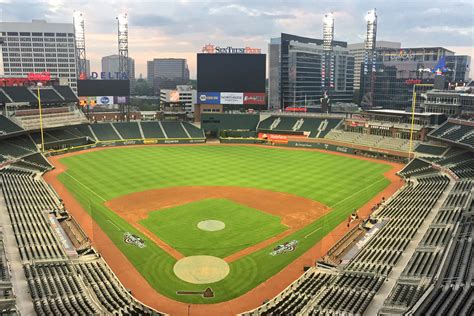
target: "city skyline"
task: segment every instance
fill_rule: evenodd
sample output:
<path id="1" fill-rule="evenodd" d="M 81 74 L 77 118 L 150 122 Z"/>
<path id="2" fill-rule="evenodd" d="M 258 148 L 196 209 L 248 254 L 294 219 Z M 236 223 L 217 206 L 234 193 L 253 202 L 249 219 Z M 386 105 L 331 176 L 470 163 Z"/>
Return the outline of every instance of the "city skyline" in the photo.
<path id="1" fill-rule="evenodd" d="M 101 57 L 117 53 L 117 27 L 115 17 L 122 12 L 128 12 L 130 25 L 129 34 L 129 56 L 136 60 L 136 78 L 141 74 L 146 77 L 147 60 L 155 58 L 187 58 L 192 79 L 196 77 L 196 53 L 200 52 L 203 46 L 209 43 L 223 46 L 248 47 L 260 48 L 266 54 L 270 38 L 279 36 L 281 32 L 317 38 L 322 38 L 322 20 L 325 13 L 333 11 L 335 18 L 335 39 L 355 43 L 363 41 L 365 32 L 364 14 L 375 6 L 379 19 L 377 39 L 402 42 L 402 47 L 441 46 L 453 50 L 459 55 L 469 55 L 474 58 L 474 35 L 471 16 L 474 6 L 471 2 L 462 0 L 452 1 L 448 5 L 443 1 L 392 2 L 380 1 L 234 1 L 140 1 L 136 2 L 122 1 L 104 1 L 97 3 L 90 1 L 70 1 L 54 0 L 37 2 L 0 0 L 0 20 L 4 22 L 29 22 L 33 19 L 43 19 L 55 23 L 72 23 L 73 10 L 83 11 L 85 18 L 86 46 L 87 59 L 91 60 L 91 71 L 100 71 Z"/>

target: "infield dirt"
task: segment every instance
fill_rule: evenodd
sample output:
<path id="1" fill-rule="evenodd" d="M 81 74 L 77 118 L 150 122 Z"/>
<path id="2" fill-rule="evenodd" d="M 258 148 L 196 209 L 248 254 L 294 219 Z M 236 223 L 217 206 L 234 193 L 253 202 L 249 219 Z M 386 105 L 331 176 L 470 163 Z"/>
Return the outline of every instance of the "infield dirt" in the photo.
<path id="1" fill-rule="evenodd" d="M 282 225 L 286 225 L 289 229 L 271 238 L 242 250 L 223 259 L 229 263 L 253 252 L 259 250 L 313 222 L 330 210 L 327 206 L 312 200 L 287 193 L 251 188 L 221 186 L 188 186 L 184 187 L 175 187 L 131 193 L 106 202 L 106 206 L 143 233 L 175 258 L 180 259 L 185 257 L 175 249 L 168 245 L 145 227 L 138 222 L 149 217 L 149 213 L 160 209 L 182 205 L 205 199 L 222 198 L 280 217 Z"/>

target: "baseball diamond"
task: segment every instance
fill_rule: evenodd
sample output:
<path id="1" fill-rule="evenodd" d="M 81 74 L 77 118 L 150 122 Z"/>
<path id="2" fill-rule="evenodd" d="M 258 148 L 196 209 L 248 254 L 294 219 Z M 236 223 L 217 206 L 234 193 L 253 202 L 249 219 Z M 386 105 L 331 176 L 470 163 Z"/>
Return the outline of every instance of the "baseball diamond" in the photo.
<path id="1" fill-rule="evenodd" d="M 385 177 L 393 168 L 389 163 L 303 149 L 296 150 L 240 145 L 190 145 L 186 146 L 164 146 L 112 148 L 85 151 L 50 158 L 56 169 L 46 177 L 56 188 L 59 194 L 67 199 L 69 194 L 80 203 L 79 212 L 84 212 L 79 220 L 86 231 L 90 230 L 92 241 L 114 268 L 114 261 L 122 262 L 115 272 L 122 279 L 127 279 L 124 266 L 133 267 L 158 294 L 173 300 L 188 303 L 205 304 L 229 301 L 250 291 L 270 279 L 310 250 L 330 232 L 344 222 L 354 209 L 359 209 L 387 187 L 391 180 Z M 215 296 L 207 298 L 199 295 L 178 295 L 178 291 L 202 291 L 210 286 Z M 125 232 L 143 241 L 144 248 L 123 241 Z M 126 256 L 121 259 L 110 257 L 112 248 Z M 105 246 L 98 238 L 103 235 L 112 241 Z M 61 185 L 54 181 L 54 176 L 61 181 Z M 133 289 L 136 296 L 141 290 Z"/>

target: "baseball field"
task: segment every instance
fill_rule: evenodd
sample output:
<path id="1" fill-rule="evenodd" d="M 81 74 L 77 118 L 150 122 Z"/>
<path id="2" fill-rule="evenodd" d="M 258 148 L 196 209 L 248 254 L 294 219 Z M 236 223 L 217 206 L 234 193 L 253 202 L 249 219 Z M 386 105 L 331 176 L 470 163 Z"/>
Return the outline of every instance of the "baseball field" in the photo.
<path id="1" fill-rule="evenodd" d="M 93 219 L 95 227 L 105 233 L 156 291 L 170 298 L 181 302 L 202 304 L 222 302 L 238 297 L 270 278 L 308 250 L 338 225 L 346 220 L 353 211 L 365 204 L 391 183 L 383 174 L 391 169 L 389 165 L 316 151 L 292 150 L 252 146 L 153 146 L 113 148 L 77 154 L 58 160 L 66 169 L 57 177 Z M 203 292 L 208 287 L 212 289 L 213 297 L 206 298 L 191 292 Z"/>

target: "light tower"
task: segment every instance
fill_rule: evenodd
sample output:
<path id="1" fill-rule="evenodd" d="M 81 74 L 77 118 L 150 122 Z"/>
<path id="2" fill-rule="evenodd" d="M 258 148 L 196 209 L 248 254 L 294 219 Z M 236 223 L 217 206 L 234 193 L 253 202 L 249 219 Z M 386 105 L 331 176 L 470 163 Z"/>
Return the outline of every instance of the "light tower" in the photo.
<path id="1" fill-rule="evenodd" d="M 370 95 L 365 94 L 362 101 L 363 105 L 371 107 L 373 106 L 374 96 L 374 90 L 376 70 L 376 43 L 377 21 L 377 17 L 376 10 L 374 9 L 367 12 L 365 19 L 367 23 L 367 29 L 365 43 L 364 70 L 364 78 L 367 79 L 370 77 Z"/>
<path id="2" fill-rule="evenodd" d="M 83 13 L 78 11 L 74 11 L 73 16 L 73 21 L 75 41 L 76 59 L 76 71 L 77 79 L 86 79 L 87 77 L 86 57 L 85 42 L 85 34 L 84 17 Z"/>
<path id="3" fill-rule="evenodd" d="M 129 76 L 128 57 L 128 17 L 127 12 L 123 14 L 119 14 L 117 18 L 118 24 L 118 44 L 119 66 L 119 71 L 121 75 L 126 74 L 128 80 Z"/>
<path id="4" fill-rule="evenodd" d="M 325 111 L 327 111 L 327 107 L 329 106 L 329 92 L 334 86 L 334 64 L 335 64 L 333 51 L 334 29 L 334 14 L 331 12 L 325 14 L 323 18 L 323 55 L 321 69 L 321 83 L 323 94 L 321 100 L 322 106 L 324 102 Z"/>
<path id="5" fill-rule="evenodd" d="M 376 50 L 376 43 L 377 21 L 377 17 L 376 10 L 374 9 L 367 12 L 365 19 L 367 23 L 367 29 L 365 43 L 365 49 L 364 70 L 364 74 L 367 74 L 369 72 L 375 72 Z"/>

